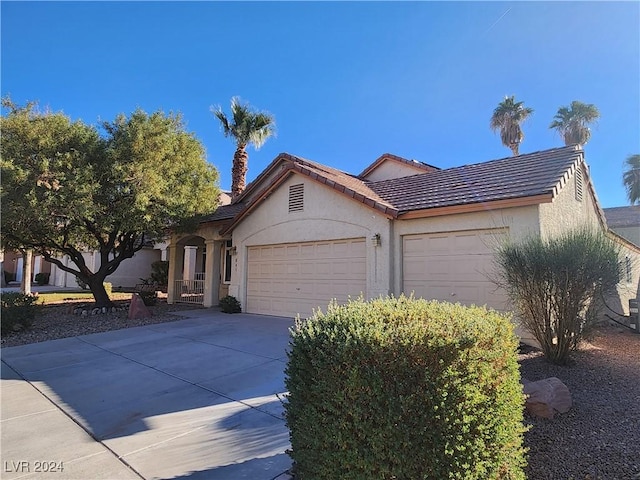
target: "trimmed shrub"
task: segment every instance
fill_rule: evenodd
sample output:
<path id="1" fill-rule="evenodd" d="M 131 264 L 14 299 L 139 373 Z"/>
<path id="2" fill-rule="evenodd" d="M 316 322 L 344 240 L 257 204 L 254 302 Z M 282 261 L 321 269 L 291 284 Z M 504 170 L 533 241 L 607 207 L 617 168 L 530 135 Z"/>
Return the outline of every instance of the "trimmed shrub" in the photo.
<path id="1" fill-rule="evenodd" d="M 168 285 L 168 279 L 169 261 L 156 261 L 151 264 L 151 273 L 149 279 L 154 283 L 160 286 L 164 286 Z"/>
<path id="2" fill-rule="evenodd" d="M 158 297 L 157 291 L 144 290 L 140 290 L 138 293 L 146 306 L 152 306 L 156 305 Z"/>
<path id="3" fill-rule="evenodd" d="M 0 322 L 2 335 L 17 331 L 24 330 L 30 328 L 38 308 L 37 302 L 38 298 L 36 295 L 28 295 L 17 292 L 8 292 L 1 295 L 1 313 Z"/>
<path id="4" fill-rule="evenodd" d="M 223 297 L 219 302 L 221 309 L 223 313 L 241 313 L 241 305 L 239 301 L 235 297 L 227 295 L 227 296 Z"/>
<path id="5" fill-rule="evenodd" d="M 285 407 L 296 477 L 300 479 L 524 479 L 525 453 L 523 446 L 523 397 L 516 354 L 518 342 L 508 317 L 486 309 L 419 300 L 402 296 L 365 302 L 359 299 L 342 306 L 330 304 L 327 313 L 317 312 L 308 320 L 298 321 L 292 330 L 285 381 L 289 394 Z"/>
<path id="6" fill-rule="evenodd" d="M 49 285 L 50 273 L 41 272 L 37 274 L 36 274 L 34 279 L 37 284 L 41 286 L 44 285 Z"/>
<path id="7" fill-rule="evenodd" d="M 514 304 L 521 324 L 540 343 L 543 353 L 551 363 L 564 364 L 593 326 L 597 323 L 604 296 L 614 291 L 621 276 L 621 258 L 619 247 L 608 237 L 587 227 L 582 227 L 565 233 L 555 238 L 543 239 L 539 236 L 533 236 L 516 243 L 506 243 L 497 250 L 496 261 L 501 273 L 500 283 L 508 293 Z"/>

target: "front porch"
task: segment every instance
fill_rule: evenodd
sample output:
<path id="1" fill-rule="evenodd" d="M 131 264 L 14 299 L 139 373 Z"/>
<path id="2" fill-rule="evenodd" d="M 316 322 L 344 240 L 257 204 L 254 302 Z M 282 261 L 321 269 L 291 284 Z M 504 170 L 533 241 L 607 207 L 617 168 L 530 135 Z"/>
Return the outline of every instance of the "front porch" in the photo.
<path id="1" fill-rule="evenodd" d="M 168 248 L 169 252 L 169 276 L 167 301 L 169 304 L 178 303 L 196 304 L 210 307 L 218 305 L 220 299 L 227 295 L 231 278 L 232 249 L 230 240 L 216 236 L 212 238 L 196 235 L 189 235 L 182 237 L 174 236 Z"/>

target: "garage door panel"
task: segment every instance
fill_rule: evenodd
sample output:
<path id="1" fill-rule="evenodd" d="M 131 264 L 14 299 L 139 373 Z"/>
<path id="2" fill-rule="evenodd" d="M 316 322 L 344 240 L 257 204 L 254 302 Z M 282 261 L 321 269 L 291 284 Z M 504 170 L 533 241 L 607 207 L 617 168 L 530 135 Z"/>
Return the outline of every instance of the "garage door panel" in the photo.
<path id="1" fill-rule="evenodd" d="M 446 301 L 459 302 L 465 304 L 487 305 L 493 308 L 503 309 L 508 305 L 505 293 L 496 288 L 489 278 L 493 270 L 493 247 L 497 245 L 499 240 L 507 235 L 507 229 L 494 229 L 457 232 L 448 232 L 433 234 L 412 235 L 403 237 L 403 292 L 408 293 L 414 292 L 416 297 Z"/>
<path id="2" fill-rule="evenodd" d="M 364 239 L 342 240 L 250 247 L 248 254 L 247 304 L 246 311 L 250 313 L 258 313 L 274 315 L 294 316 L 299 312 L 303 317 L 310 315 L 313 309 L 319 306 L 325 307 L 333 297 L 344 303 L 349 296 L 356 297 L 366 290 L 366 243 Z M 279 252 L 285 252 L 284 257 Z"/>

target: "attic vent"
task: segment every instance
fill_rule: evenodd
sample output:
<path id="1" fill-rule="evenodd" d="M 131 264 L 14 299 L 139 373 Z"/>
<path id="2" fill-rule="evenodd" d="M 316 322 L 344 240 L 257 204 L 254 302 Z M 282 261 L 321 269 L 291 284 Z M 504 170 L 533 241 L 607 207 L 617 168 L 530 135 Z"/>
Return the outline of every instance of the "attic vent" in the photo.
<path id="1" fill-rule="evenodd" d="M 582 167 L 579 165 L 576 170 L 575 175 L 575 197 L 577 201 L 581 202 L 583 198 L 583 182 Z"/>
<path id="2" fill-rule="evenodd" d="M 296 185 L 291 185 L 289 188 L 289 212 L 304 211 L 304 184 L 298 184 Z"/>

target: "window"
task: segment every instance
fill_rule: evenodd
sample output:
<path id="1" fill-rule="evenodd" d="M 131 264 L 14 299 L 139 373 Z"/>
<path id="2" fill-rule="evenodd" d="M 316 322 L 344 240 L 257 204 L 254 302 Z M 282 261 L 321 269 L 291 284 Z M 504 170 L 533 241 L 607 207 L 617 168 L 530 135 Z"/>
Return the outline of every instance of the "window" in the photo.
<path id="1" fill-rule="evenodd" d="M 578 202 L 581 202 L 583 197 L 583 182 L 582 167 L 583 166 L 579 165 L 576 170 L 575 175 L 575 197 Z"/>
<path id="2" fill-rule="evenodd" d="M 223 283 L 228 285 L 231 281 L 232 261 L 232 249 L 233 249 L 231 240 L 227 240 L 224 245 L 224 250 L 223 273 Z"/>
<path id="3" fill-rule="evenodd" d="M 296 185 L 291 185 L 289 188 L 289 212 L 303 211 L 304 207 L 304 184 L 298 184 Z"/>

